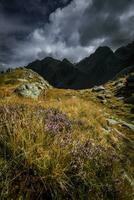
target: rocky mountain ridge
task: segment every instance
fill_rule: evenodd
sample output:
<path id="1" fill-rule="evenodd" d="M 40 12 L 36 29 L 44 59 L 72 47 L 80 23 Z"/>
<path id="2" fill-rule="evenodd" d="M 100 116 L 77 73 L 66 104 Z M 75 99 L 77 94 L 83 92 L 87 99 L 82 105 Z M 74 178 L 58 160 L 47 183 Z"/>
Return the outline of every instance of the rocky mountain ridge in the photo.
<path id="1" fill-rule="evenodd" d="M 62 61 L 48 57 L 42 60 L 37 60 L 29 64 L 26 68 L 29 68 L 35 71 L 45 78 L 49 83 L 55 87 L 59 88 L 78 89 L 84 89 L 94 87 L 92 86 L 103 84 L 110 80 L 111 80 L 120 72 L 125 70 L 125 72 L 130 71 L 134 71 L 134 42 L 132 42 L 132 43 L 118 49 L 114 52 L 108 47 L 107 46 L 101 47 L 100 47 L 92 54 L 88 57 L 79 62 L 80 63 L 73 64 L 66 59 L 63 59 Z"/>

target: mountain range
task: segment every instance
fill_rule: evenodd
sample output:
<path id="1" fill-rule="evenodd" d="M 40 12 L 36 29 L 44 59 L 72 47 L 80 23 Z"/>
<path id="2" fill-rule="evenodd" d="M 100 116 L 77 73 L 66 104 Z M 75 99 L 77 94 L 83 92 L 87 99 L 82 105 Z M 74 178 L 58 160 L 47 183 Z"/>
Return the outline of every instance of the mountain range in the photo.
<path id="1" fill-rule="evenodd" d="M 50 58 L 46 58 L 41 61 L 36 61 L 30 66 L 50 81 L 55 87 L 78 88 L 90 87 L 94 84 L 98 84 L 112 78 L 117 73 L 116 77 L 112 80 L 102 85 L 87 89 L 80 90 L 60 89 L 53 87 L 37 73 L 30 69 L 23 67 L 8 70 L 0 74 L 0 199 L 15 200 L 57 200 L 73 200 L 77 199 L 86 200 L 130 200 L 134 199 L 133 188 L 134 190 L 134 164 L 133 166 L 134 155 L 134 73 L 128 72 L 133 70 L 133 52 L 130 45 L 126 48 L 120 49 L 114 53 L 107 47 L 100 47 L 93 55 L 74 65 L 67 60 L 60 61 Z"/>
<path id="2" fill-rule="evenodd" d="M 63 59 L 62 61 L 55 59 L 51 57 L 47 57 L 41 60 L 37 60 L 29 64 L 25 67 L 32 69 L 43 77 L 53 86 L 57 88 L 77 89 L 81 89 L 90 88 L 96 85 L 98 85 L 103 84 L 112 79 L 119 73 L 123 70 L 127 71 L 127 69 L 133 71 L 134 69 L 134 41 L 126 46 L 121 47 L 115 51 L 113 52 L 109 47 L 105 46 L 97 48 L 97 50 L 92 54 L 88 57 L 85 58 L 79 62 L 74 64 L 67 60 L 68 59 Z"/>

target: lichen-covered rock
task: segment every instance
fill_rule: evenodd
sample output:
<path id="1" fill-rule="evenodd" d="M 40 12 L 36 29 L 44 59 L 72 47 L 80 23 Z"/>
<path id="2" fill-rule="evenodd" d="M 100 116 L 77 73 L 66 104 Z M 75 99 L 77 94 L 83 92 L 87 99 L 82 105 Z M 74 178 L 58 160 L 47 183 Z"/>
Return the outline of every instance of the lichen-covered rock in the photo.
<path id="1" fill-rule="evenodd" d="M 10 73 L 8 72 L 3 75 L 3 78 L 1 75 L 1 80 L 0 80 L 2 84 L 6 84 L 7 87 L 11 85 L 12 85 L 15 93 L 24 97 L 33 98 L 33 99 L 37 99 L 43 90 L 52 88 L 52 86 L 38 74 L 35 72 L 29 69 L 22 68 L 18 68 L 11 70 Z"/>
<path id="2" fill-rule="evenodd" d="M 43 83 L 38 82 L 28 83 L 23 84 L 18 87 L 17 88 L 15 91 L 16 93 L 24 97 L 33 98 L 33 99 L 37 99 L 43 90 L 46 89 L 51 88 L 51 87 L 45 80 L 43 81 L 41 82 Z"/>
<path id="3" fill-rule="evenodd" d="M 20 86 L 16 89 L 16 92 L 20 95 L 24 97 L 27 97 L 35 99 L 38 98 L 38 97 L 41 93 L 42 90 L 39 85 L 38 85 L 34 83 L 27 83 L 29 84 L 24 84 Z"/>

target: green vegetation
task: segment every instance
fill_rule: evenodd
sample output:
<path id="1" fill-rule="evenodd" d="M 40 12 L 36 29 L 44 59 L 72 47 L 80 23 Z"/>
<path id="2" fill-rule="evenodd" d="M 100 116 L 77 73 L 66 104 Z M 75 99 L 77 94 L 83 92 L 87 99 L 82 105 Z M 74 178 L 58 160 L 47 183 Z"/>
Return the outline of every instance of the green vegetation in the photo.
<path id="1" fill-rule="evenodd" d="M 105 103 L 101 101 L 97 97 L 97 93 L 90 90 L 75 91 L 71 90 L 48 89 L 43 91 L 38 99 L 35 100 L 18 96 L 15 92 L 16 87 L 18 87 L 18 83 L 8 84 L 6 81 L 13 78 L 13 74 L 21 79 L 23 69 L 19 69 L 4 75 L 0 75 L 0 143 L 0 199 L 27 200 L 45 199 L 46 200 L 77 200 L 132 200 L 134 196 L 133 190 L 134 188 L 134 178 L 133 151 L 134 139 L 132 127 L 126 124 L 131 124 L 133 115 L 130 112 L 131 106 L 129 106 L 122 101 L 117 99 L 114 95 L 116 90 L 113 82 L 106 84 L 105 87 L 110 96 Z"/>

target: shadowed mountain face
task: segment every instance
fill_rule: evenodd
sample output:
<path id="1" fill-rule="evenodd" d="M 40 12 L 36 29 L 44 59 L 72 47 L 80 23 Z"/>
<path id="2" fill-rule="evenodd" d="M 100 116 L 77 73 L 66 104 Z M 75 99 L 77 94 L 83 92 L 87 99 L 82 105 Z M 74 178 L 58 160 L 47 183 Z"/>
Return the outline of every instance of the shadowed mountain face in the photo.
<path id="1" fill-rule="evenodd" d="M 93 87 L 95 85 L 99 85 L 104 83 L 112 79 L 121 71 L 132 65 L 134 65 L 134 42 L 125 47 L 122 47 L 118 49 L 114 52 L 108 47 L 104 46 L 105 47 L 99 47 L 93 54 L 76 64 L 75 65 L 71 63 L 66 59 L 65 59 L 61 61 L 48 57 L 42 60 L 38 60 L 34 62 L 29 64 L 27 67 L 35 71 L 44 77 L 49 83 L 55 87 L 60 88 L 77 89 L 81 89 Z M 133 66 L 131 70 L 134 70 Z"/>

